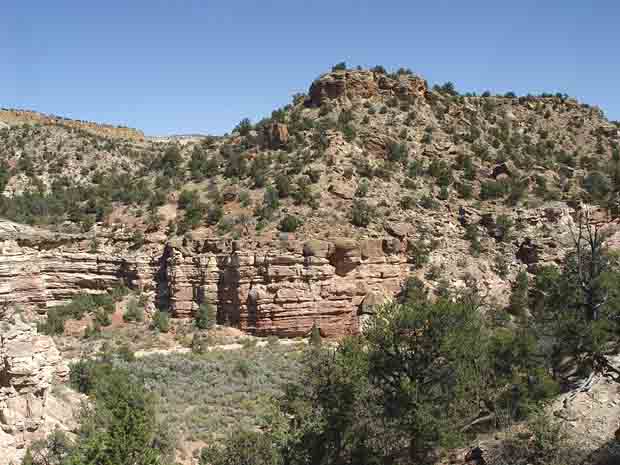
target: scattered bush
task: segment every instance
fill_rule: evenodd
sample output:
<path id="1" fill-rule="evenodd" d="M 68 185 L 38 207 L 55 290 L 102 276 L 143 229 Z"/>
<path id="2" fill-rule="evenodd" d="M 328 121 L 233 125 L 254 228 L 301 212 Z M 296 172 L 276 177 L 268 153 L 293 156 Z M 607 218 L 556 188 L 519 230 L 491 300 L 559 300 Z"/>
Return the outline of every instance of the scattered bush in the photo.
<path id="1" fill-rule="evenodd" d="M 144 307 L 132 296 L 127 303 L 127 307 L 125 312 L 123 315 L 123 320 L 127 322 L 144 322 Z"/>
<path id="2" fill-rule="evenodd" d="M 170 320 L 169 313 L 164 311 L 158 311 L 153 314 L 152 321 L 152 327 L 158 331 L 164 333 L 168 333 L 170 329 Z"/>
<path id="3" fill-rule="evenodd" d="M 304 222 L 298 217 L 294 215 L 287 215 L 281 219 L 279 226 L 279 229 L 283 232 L 295 232 Z"/>
<path id="4" fill-rule="evenodd" d="M 375 214 L 374 210 L 369 204 L 362 200 L 354 200 L 351 213 L 351 222 L 354 226 L 363 227 L 367 227 L 371 223 L 374 218 Z"/>

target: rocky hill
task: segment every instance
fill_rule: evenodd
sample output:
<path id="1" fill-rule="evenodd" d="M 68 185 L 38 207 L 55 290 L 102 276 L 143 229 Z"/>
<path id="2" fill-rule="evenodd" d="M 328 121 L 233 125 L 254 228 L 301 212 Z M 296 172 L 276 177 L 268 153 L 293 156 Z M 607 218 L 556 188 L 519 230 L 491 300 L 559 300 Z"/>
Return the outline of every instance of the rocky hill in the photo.
<path id="1" fill-rule="evenodd" d="M 82 291 L 100 292 L 122 281 L 145 292 L 151 308 L 160 307 L 181 318 L 190 317 L 205 299 L 218 305 L 219 319 L 259 335 L 305 335 L 315 321 L 327 336 L 357 331 L 363 314 L 398 292 L 407 278 L 415 274 L 434 289 L 478 287 L 487 297 L 488 308 L 504 308 L 518 270 L 536 271 L 538 265 L 560 259 L 566 248 L 572 215 L 582 202 L 600 205 L 600 221 L 611 221 L 617 212 L 620 183 L 619 124 L 606 120 L 601 111 L 558 93 L 535 96 L 459 94 L 450 83 L 430 89 L 426 81 L 405 69 L 391 74 L 379 67 L 372 70 L 336 69 L 313 82 L 307 95 L 296 95 L 291 103 L 255 125 L 244 119 L 228 136 L 164 142 L 89 131 L 80 125 L 28 119 L 0 130 L 0 214 L 11 221 L 2 223 L 1 296 L 40 313 Z"/>

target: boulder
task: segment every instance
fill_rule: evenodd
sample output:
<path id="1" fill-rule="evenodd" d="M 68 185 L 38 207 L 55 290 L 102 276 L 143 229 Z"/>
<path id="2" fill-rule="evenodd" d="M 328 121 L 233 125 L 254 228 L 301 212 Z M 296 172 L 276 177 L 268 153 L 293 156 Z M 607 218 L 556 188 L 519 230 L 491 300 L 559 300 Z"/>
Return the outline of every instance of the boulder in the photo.
<path id="1" fill-rule="evenodd" d="M 411 224 L 406 223 L 389 221 L 384 224 L 384 229 L 391 235 L 400 239 L 404 238 L 412 232 L 413 228 Z"/>
<path id="2" fill-rule="evenodd" d="M 263 138 L 265 147 L 271 149 L 276 150 L 284 147 L 288 142 L 289 138 L 289 134 L 287 125 L 285 124 L 275 122 L 264 127 Z"/>
<path id="3" fill-rule="evenodd" d="M 335 184 L 331 184 L 328 188 L 328 192 L 335 196 L 344 200 L 352 200 L 355 196 L 356 189 L 351 185 L 344 183 L 337 183 Z"/>
<path id="4" fill-rule="evenodd" d="M 319 240 L 311 240 L 303 243 L 303 252 L 304 256 L 309 257 L 316 257 L 323 258 L 327 257 L 329 252 L 329 248 L 330 244 L 328 242 Z"/>

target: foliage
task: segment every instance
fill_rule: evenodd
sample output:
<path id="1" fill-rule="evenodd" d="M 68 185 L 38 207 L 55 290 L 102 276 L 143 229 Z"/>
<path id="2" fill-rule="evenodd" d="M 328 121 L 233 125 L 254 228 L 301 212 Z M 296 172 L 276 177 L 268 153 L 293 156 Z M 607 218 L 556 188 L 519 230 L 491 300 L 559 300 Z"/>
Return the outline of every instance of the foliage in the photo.
<path id="1" fill-rule="evenodd" d="M 54 429 L 47 437 L 33 442 L 26 452 L 22 465 L 64 465 L 74 447 L 74 445 L 64 432 L 58 429 Z"/>
<path id="2" fill-rule="evenodd" d="M 152 321 L 152 326 L 157 330 L 163 333 L 169 332 L 170 328 L 170 320 L 169 313 L 164 311 L 157 311 L 153 314 Z"/>
<path id="3" fill-rule="evenodd" d="M 195 319 L 196 328 L 205 330 L 212 329 L 215 325 L 217 321 L 217 308 L 209 302 L 203 302 L 199 307 Z"/>
<path id="4" fill-rule="evenodd" d="M 287 215 L 282 218 L 279 225 L 279 229 L 283 232 L 295 232 L 304 222 L 298 217 L 294 215 Z"/>
<path id="5" fill-rule="evenodd" d="M 226 441 L 224 445 L 214 444 L 202 449 L 200 456 L 199 465 L 279 465 L 283 463 L 281 455 L 268 436 L 258 432 L 241 431 L 232 436 L 230 441 Z"/>
<path id="6" fill-rule="evenodd" d="M 522 270 L 517 275 L 510 298 L 509 309 L 512 314 L 516 316 L 523 316 L 528 306 L 528 299 L 529 279 L 526 271 Z"/>
<path id="7" fill-rule="evenodd" d="M 136 298 L 134 296 L 128 300 L 127 305 L 126 311 L 123 315 L 123 320 L 127 322 L 140 322 L 144 321 L 144 308 Z"/>
<path id="8" fill-rule="evenodd" d="M 501 242 L 510 240 L 511 231 L 513 226 L 513 222 L 509 216 L 505 214 L 500 214 L 496 219 L 495 237 Z"/>
<path id="9" fill-rule="evenodd" d="M 570 355 L 575 357 L 583 373 L 590 373 L 594 370 L 605 371 L 611 369 L 605 356 L 610 345 L 618 342 L 619 327 L 618 311 L 620 300 L 620 265 L 616 256 L 610 254 L 605 247 L 605 240 L 612 231 L 603 229 L 592 223 L 587 211 L 581 213 L 576 229 L 572 231 L 575 246 L 559 269 L 545 268 L 538 273 L 535 280 L 536 297 L 535 302 L 536 316 L 545 331 L 551 334 L 553 342 L 552 355 L 558 359 L 563 356 Z"/>
<path id="10" fill-rule="evenodd" d="M 362 200 L 354 200 L 353 203 L 351 213 L 351 222 L 354 226 L 363 227 L 367 227 L 373 220 L 375 215 L 375 211 L 368 203 Z"/>
<path id="11" fill-rule="evenodd" d="M 111 367 L 105 376 L 97 378 L 93 389 L 94 407 L 85 406 L 82 412 L 80 428 L 78 432 L 78 440 L 67 461 L 69 465 L 111 464 L 118 465 L 158 465 L 167 451 L 165 445 L 158 436 L 158 429 L 155 398 L 142 386 L 131 380 L 128 372 Z"/>
<path id="12" fill-rule="evenodd" d="M 109 319 L 109 314 L 114 313 L 114 298 L 109 294 L 100 294 L 96 295 L 88 294 L 79 294 L 66 304 L 54 307 L 48 310 L 46 320 L 38 325 L 38 330 L 45 334 L 62 334 L 64 330 L 64 325 L 67 320 L 72 319 L 78 320 L 83 318 L 86 314 L 95 313 L 98 319 L 102 325 L 107 326 Z"/>
<path id="13" fill-rule="evenodd" d="M 408 146 L 404 143 L 400 143 L 392 141 L 388 144 L 387 151 L 388 160 L 399 163 L 406 164 L 408 160 Z"/>
<path id="14" fill-rule="evenodd" d="M 480 200 L 491 200 L 496 199 L 505 195 L 507 190 L 505 182 L 499 181 L 490 180 L 481 182 L 480 189 Z"/>
<path id="15" fill-rule="evenodd" d="M 315 347 L 320 347 L 322 343 L 322 339 L 319 327 L 317 326 L 316 322 L 314 322 L 310 332 L 310 344 Z"/>

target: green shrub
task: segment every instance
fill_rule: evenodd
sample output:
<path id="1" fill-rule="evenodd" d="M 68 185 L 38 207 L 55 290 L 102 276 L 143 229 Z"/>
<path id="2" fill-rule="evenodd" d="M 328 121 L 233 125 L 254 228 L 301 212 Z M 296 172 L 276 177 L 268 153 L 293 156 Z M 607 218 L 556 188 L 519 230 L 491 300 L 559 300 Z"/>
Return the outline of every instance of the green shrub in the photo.
<path id="1" fill-rule="evenodd" d="M 359 182 L 355 193 L 356 197 L 364 197 L 368 194 L 369 188 L 369 182 L 366 178 L 362 178 Z"/>
<path id="2" fill-rule="evenodd" d="M 286 216 L 282 218 L 279 225 L 279 229 L 283 232 L 294 232 L 304 223 L 298 216 L 292 215 L 287 214 Z"/>
<path id="3" fill-rule="evenodd" d="M 527 271 L 520 271 L 512 288 L 512 292 L 510 297 L 509 312 L 516 316 L 524 316 L 525 313 L 528 307 L 528 297 L 529 281 Z"/>
<path id="4" fill-rule="evenodd" d="M 465 239 L 470 241 L 470 250 L 474 256 L 478 256 L 481 251 L 481 246 L 479 238 L 479 231 L 477 226 L 473 224 L 468 224 L 465 228 Z"/>
<path id="5" fill-rule="evenodd" d="M 471 199 L 473 191 L 472 185 L 468 183 L 464 182 L 458 182 L 455 187 L 460 197 L 466 200 Z"/>
<path id="6" fill-rule="evenodd" d="M 423 240 L 421 239 L 414 242 L 409 242 L 407 250 L 409 256 L 415 267 L 419 269 L 429 262 L 431 249 L 428 244 Z"/>
<path id="7" fill-rule="evenodd" d="M 424 195 L 420 200 L 419 203 L 420 207 L 430 210 L 438 210 L 440 205 L 434 198 L 428 195 Z"/>
<path id="8" fill-rule="evenodd" d="M 100 295 L 78 294 L 69 303 L 48 309 L 46 320 L 38 325 L 38 330 L 45 334 L 62 334 L 64 331 L 64 325 L 67 319 L 81 320 L 85 315 L 95 312 L 100 307 L 102 315 L 95 318 L 102 318 L 102 323 L 106 321 L 107 314 L 114 312 L 114 305 L 111 297 L 107 294 Z"/>
<path id="9" fill-rule="evenodd" d="M 157 311 L 153 314 L 152 321 L 152 327 L 160 332 L 164 333 L 168 333 L 170 329 L 170 320 L 169 313 L 164 311 Z"/>
<path id="10" fill-rule="evenodd" d="M 223 217 L 224 214 L 223 209 L 220 205 L 213 205 L 208 209 L 207 216 L 207 223 L 210 225 L 214 225 L 218 223 Z"/>
<path id="11" fill-rule="evenodd" d="M 415 205 L 415 200 L 410 196 L 403 196 L 400 201 L 400 205 L 403 210 L 408 210 L 412 209 Z"/>
<path id="12" fill-rule="evenodd" d="M 374 210 L 369 204 L 362 200 L 354 200 L 352 207 L 351 214 L 351 223 L 356 226 L 361 227 L 367 227 L 371 223 L 374 218 L 375 214 Z"/>
<path id="13" fill-rule="evenodd" d="M 406 164 L 408 157 L 408 147 L 404 142 L 400 143 L 392 141 L 388 144 L 387 151 L 388 160 L 392 162 Z"/>
<path id="14" fill-rule="evenodd" d="M 109 326 L 111 323 L 111 319 L 109 313 L 108 314 L 104 309 L 98 310 L 95 314 L 95 322 L 100 326 Z"/>
<path id="15" fill-rule="evenodd" d="M 59 309 L 52 308 L 47 311 L 47 316 L 45 321 L 38 323 L 37 328 L 39 332 L 44 334 L 51 335 L 58 335 L 64 333 L 64 325 L 67 318 Z"/>
<path id="16" fill-rule="evenodd" d="M 216 325 L 217 321 L 217 308 L 209 302 L 203 302 L 199 307 L 195 319 L 195 324 L 198 329 L 206 330 L 211 329 Z"/>
<path id="17" fill-rule="evenodd" d="M 230 436 L 223 444 L 213 444 L 202 449 L 200 456 L 199 465 L 281 465 L 283 461 L 281 454 L 268 435 L 257 432 L 250 432 L 241 430 Z"/>
<path id="18" fill-rule="evenodd" d="M 499 198 L 504 196 L 507 191 L 507 187 L 505 183 L 500 181 L 489 180 L 481 182 L 480 197 L 481 200 L 491 200 Z"/>
<path id="19" fill-rule="evenodd" d="M 310 332 L 310 344 L 314 347 L 320 347 L 322 343 L 322 339 L 319 327 L 317 326 L 316 322 L 314 322 Z"/>
<path id="20" fill-rule="evenodd" d="M 495 222 L 496 226 L 495 236 L 501 243 L 510 239 L 513 225 L 511 218 L 505 214 L 502 214 L 497 217 Z"/>
<path id="21" fill-rule="evenodd" d="M 140 305 L 140 303 L 133 297 L 129 299 L 127 304 L 127 308 L 123 316 L 123 320 L 127 322 L 140 322 L 144 321 L 144 307 Z"/>
<path id="22" fill-rule="evenodd" d="M 265 207 L 273 211 L 277 210 L 279 207 L 279 193 L 275 188 L 270 186 L 265 191 L 264 196 L 264 200 L 263 202 Z"/>
<path id="23" fill-rule="evenodd" d="M 292 190 L 292 184 L 291 179 L 288 175 L 281 174 L 276 177 L 275 184 L 278 194 L 279 198 L 286 198 L 291 194 Z"/>

